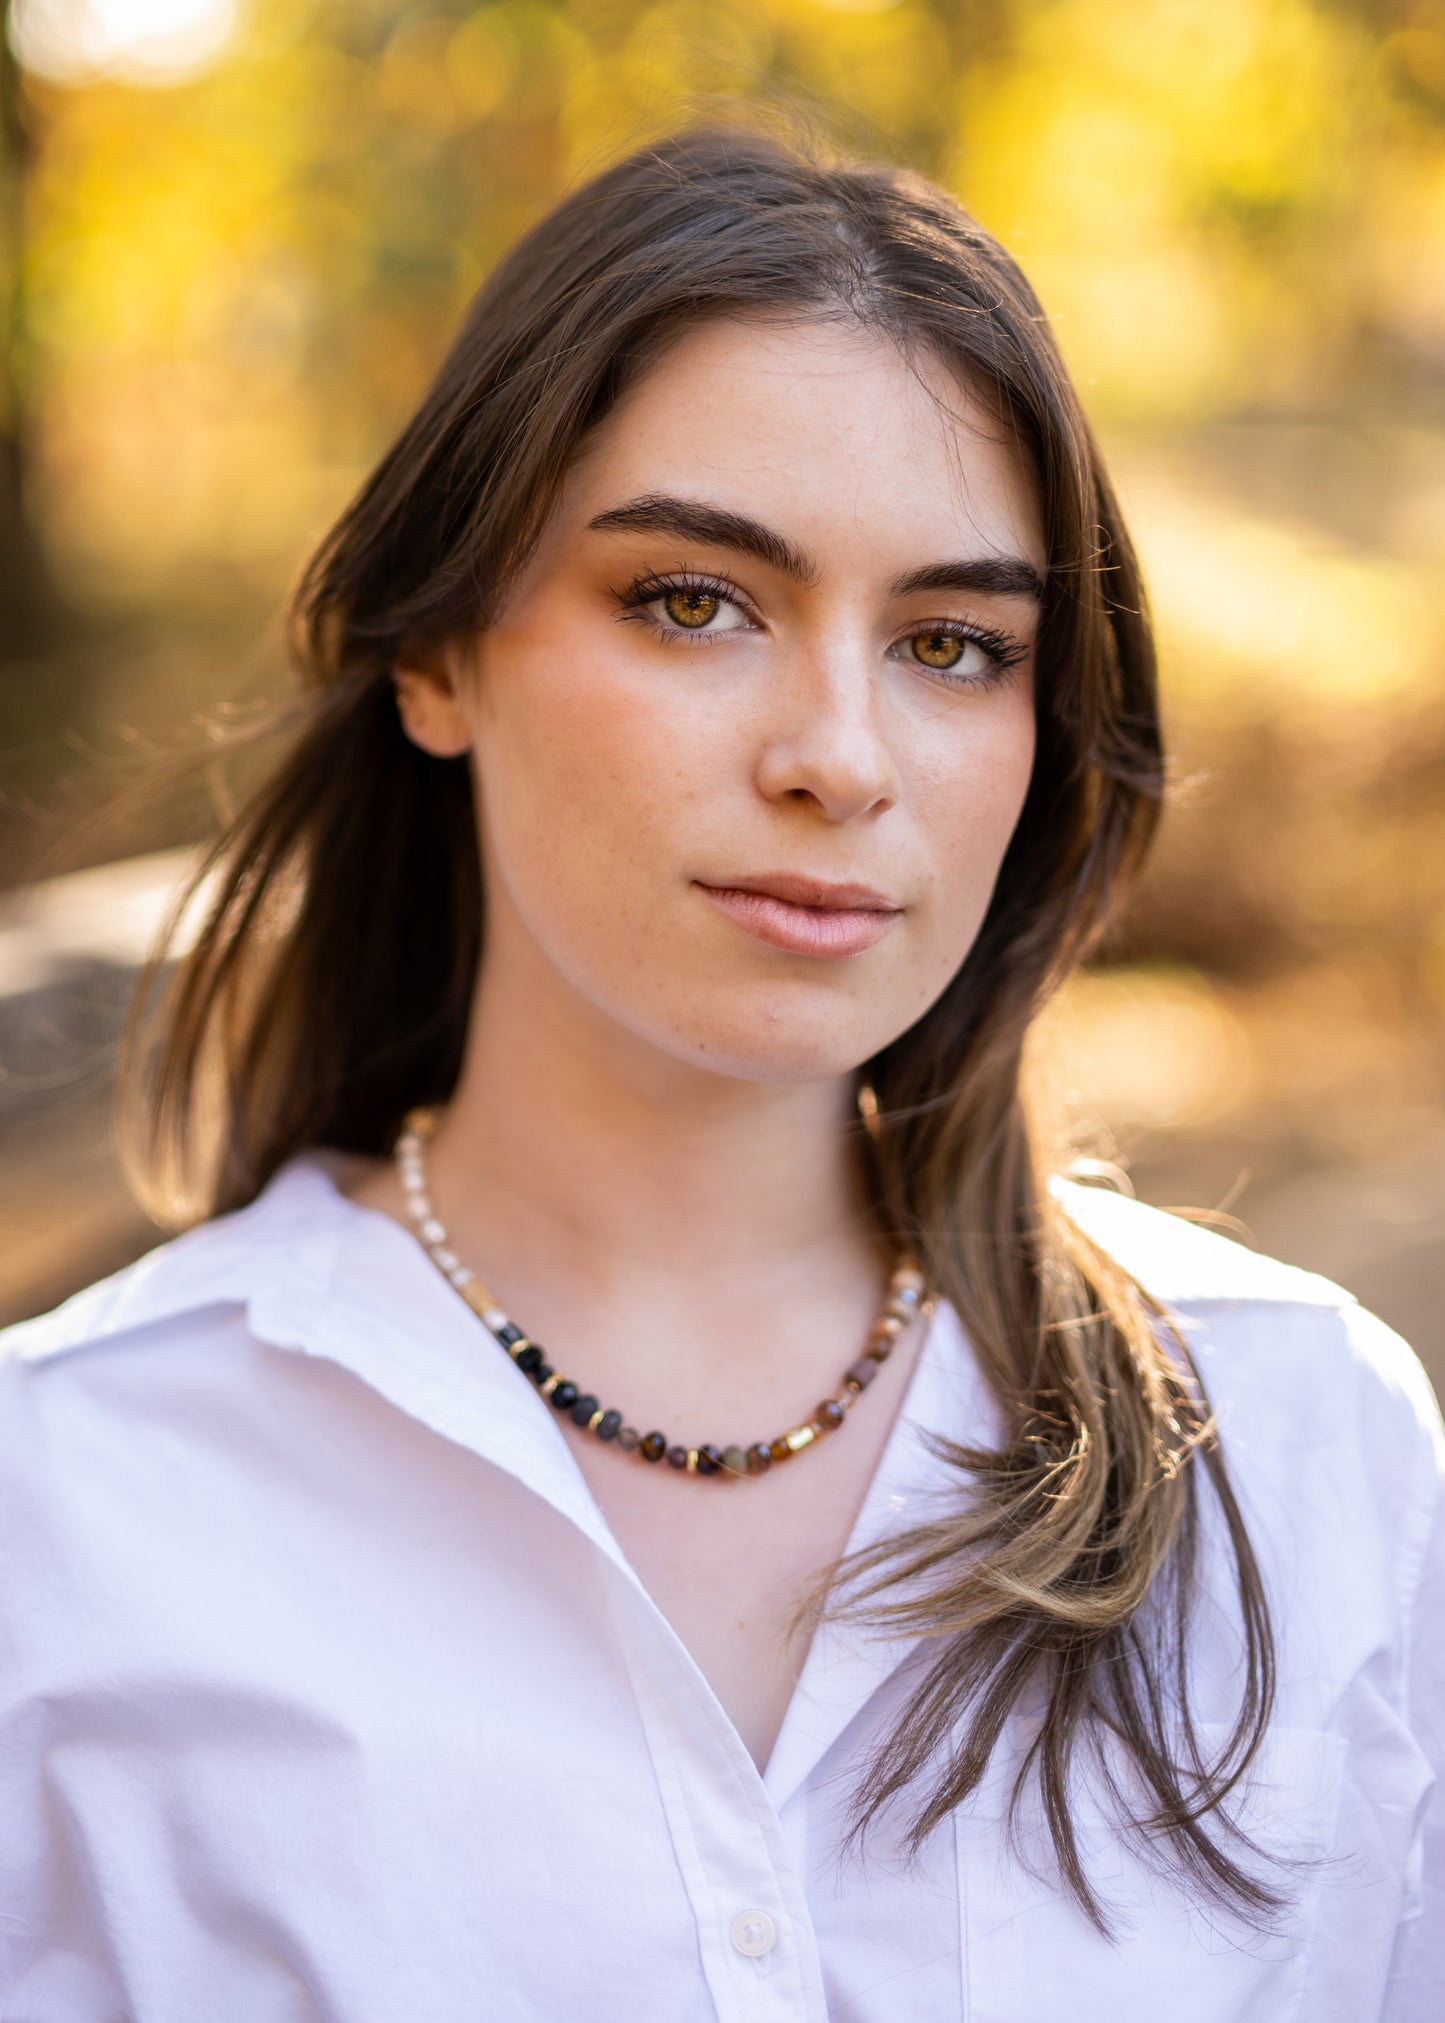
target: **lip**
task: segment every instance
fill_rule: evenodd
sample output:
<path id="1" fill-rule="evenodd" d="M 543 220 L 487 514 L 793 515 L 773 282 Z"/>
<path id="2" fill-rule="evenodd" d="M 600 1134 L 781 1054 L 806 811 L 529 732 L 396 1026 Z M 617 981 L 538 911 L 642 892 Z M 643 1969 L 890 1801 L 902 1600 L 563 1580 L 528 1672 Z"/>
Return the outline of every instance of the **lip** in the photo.
<path id="1" fill-rule="evenodd" d="M 789 873 L 779 873 L 715 884 L 697 881 L 699 890 L 716 907 L 757 940 L 790 953 L 837 959 L 860 954 L 880 942 L 900 917 L 902 910 L 872 888 L 852 883 L 832 883 Z"/>

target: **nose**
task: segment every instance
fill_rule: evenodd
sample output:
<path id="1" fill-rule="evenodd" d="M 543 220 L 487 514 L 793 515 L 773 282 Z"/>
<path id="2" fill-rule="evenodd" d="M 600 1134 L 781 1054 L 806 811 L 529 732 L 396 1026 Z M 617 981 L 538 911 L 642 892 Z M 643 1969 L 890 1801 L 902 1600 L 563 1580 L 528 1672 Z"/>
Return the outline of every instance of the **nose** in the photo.
<path id="1" fill-rule="evenodd" d="M 772 802 L 812 803 L 829 822 L 840 823 L 885 812 L 899 798 L 899 775 L 885 720 L 886 700 L 864 644 L 837 639 L 791 655 L 788 667 L 776 667 L 758 753 L 756 779 L 759 790 Z"/>

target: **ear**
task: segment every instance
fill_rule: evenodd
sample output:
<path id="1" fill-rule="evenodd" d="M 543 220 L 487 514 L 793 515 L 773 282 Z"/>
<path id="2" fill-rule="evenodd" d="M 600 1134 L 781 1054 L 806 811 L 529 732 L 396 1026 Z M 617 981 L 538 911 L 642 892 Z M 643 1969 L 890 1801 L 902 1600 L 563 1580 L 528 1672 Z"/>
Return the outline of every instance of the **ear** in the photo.
<path id="1" fill-rule="evenodd" d="M 443 665 L 424 666 L 416 662 L 398 662 L 391 670 L 403 729 L 412 742 L 431 755 L 443 758 L 457 757 L 471 749 L 472 733 L 459 703 L 454 670 L 449 656 Z"/>

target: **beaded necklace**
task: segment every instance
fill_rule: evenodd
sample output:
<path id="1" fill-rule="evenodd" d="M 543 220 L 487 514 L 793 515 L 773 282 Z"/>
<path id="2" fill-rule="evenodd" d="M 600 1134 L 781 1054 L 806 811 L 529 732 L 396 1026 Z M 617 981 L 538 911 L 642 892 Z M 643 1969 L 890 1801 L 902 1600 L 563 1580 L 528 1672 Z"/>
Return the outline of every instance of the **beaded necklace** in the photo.
<path id="1" fill-rule="evenodd" d="M 743 1446 L 708 1443 L 692 1447 L 670 1442 L 660 1430 L 641 1435 L 616 1409 L 603 1408 L 598 1399 L 550 1365 L 541 1347 L 513 1322 L 490 1291 L 450 1250 L 448 1234 L 429 1199 L 424 1148 L 436 1130 L 438 1111 L 421 1108 L 408 1114 L 395 1148 L 395 1158 L 408 1209 L 427 1254 L 518 1367 L 559 1414 L 602 1441 L 653 1465 L 665 1458 L 671 1468 L 703 1477 L 756 1478 L 844 1424 L 847 1414 L 891 1354 L 896 1341 L 913 1320 L 932 1311 L 922 1274 L 912 1256 L 902 1252 L 890 1276 L 886 1299 L 867 1336 L 862 1354 L 845 1372 L 837 1395 L 821 1401 L 810 1418 L 774 1439 Z"/>

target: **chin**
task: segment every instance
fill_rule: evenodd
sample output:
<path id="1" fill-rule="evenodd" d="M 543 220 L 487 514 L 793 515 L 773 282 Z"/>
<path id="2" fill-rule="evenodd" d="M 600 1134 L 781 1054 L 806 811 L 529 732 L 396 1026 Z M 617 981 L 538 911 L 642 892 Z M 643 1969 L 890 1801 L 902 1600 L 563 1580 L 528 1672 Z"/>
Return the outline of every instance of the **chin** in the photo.
<path id="1" fill-rule="evenodd" d="M 696 1067 L 732 1078 L 771 1084 L 802 1084 L 833 1080 L 853 1073 L 906 1027 L 857 1017 L 858 1006 L 754 1005 L 739 1008 L 734 1016 L 711 1016 L 705 1023 L 681 1021 L 666 1034 L 650 1034 L 670 1053 Z M 855 1015 L 838 1017 L 843 1008 Z"/>

